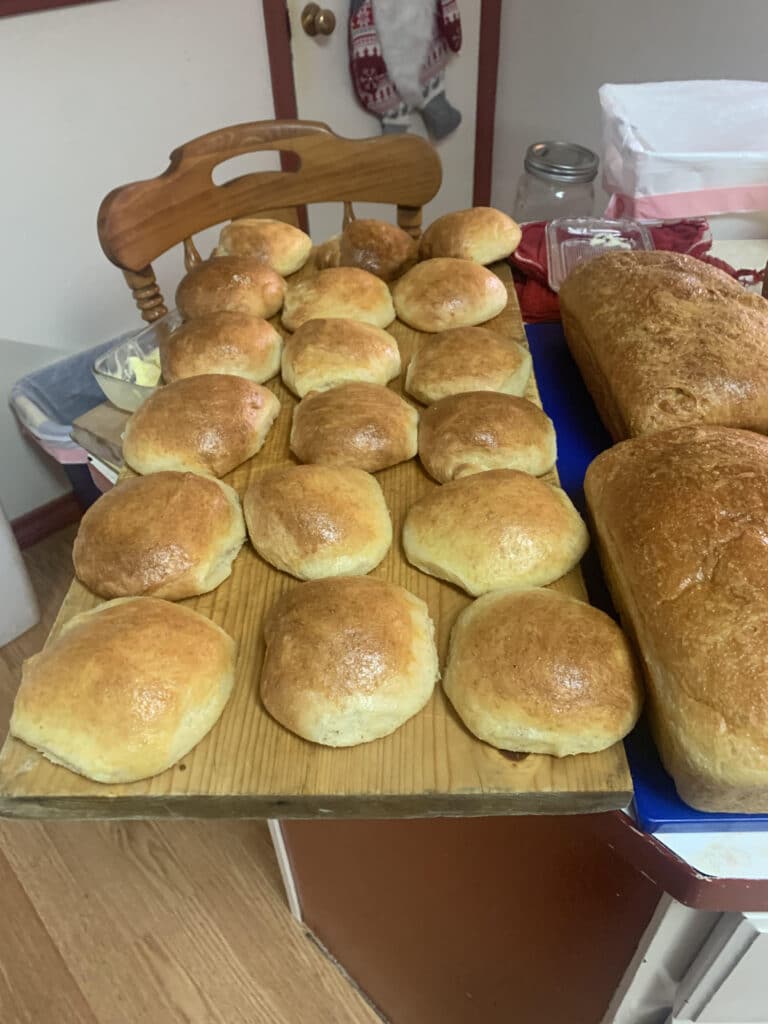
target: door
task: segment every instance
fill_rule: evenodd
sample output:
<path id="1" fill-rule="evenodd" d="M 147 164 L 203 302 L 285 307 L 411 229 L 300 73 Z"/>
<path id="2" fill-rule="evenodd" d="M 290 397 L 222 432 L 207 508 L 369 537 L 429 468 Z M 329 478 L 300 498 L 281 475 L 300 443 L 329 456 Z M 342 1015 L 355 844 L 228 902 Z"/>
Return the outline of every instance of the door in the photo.
<path id="1" fill-rule="evenodd" d="M 366 137 L 380 134 L 380 121 L 359 104 L 354 91 L 349 68 L 348 35 L 349 0 L 325 0 L 320 7 L 334 16 L 335 26 L 331 34 L 308 35 L 302 26 L 301 17 L 306 0 L 286 0 L 290 22 L 292 58 L 297 112 L 299 119 L 325 121 L 339 136 Z M 481 6 L 478 0 L 463 0 L 460 5 L 462 44 L 460 52 L 449 61 L 445 71 L 446 94 L 451 105 L 460 111 L 462 118 L 460 126 L 444 139 L 435 143 L 443 165 L 443 182 L 440 192 L 424 211 L 424 226 L 443 213 L 472 206 L 473 197 L 473 174 L 475 155 L 475 114 L 477 91 Z M 317 204 L 309 209 L 310 233 L 317 244 L 341 230 L 342 209 L 339 204 Z M 372 204 L 360 204 L 354 208 L 356 215 L 394 220 L 394 208 Z M 415 113 L 409 130 L 428 138 L 421 116 Z"/>

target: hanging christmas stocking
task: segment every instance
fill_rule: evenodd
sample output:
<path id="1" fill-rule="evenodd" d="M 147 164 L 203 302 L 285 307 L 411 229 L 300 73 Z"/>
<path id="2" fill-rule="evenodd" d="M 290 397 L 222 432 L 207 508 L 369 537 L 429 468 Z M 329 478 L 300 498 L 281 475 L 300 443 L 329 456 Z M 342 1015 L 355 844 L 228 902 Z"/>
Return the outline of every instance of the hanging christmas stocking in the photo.
<path id="1" fill-rule="evenodd" d="M 454 131 L 461 122 L 461 113 L 448 102 L 444 84 L 444 68 L 451 54 L 459 51 L 461 44 L 461 24 L 456 0 L 351 0 L 349 28 L 350 65 L 354 87 L 361 104 L 380 119 L 383 133 L 407 131 L 411 123 L 412 111 L 419 110 L 430 135 L 437 141 Z"/>

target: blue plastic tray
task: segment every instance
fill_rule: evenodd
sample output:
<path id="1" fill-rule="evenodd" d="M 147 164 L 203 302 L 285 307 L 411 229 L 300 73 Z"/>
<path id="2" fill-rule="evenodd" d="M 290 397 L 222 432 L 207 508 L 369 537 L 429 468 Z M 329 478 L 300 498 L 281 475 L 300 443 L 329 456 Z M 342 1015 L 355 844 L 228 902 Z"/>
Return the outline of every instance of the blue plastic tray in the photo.
<path id="1" fill-rule="evenodd" d="M 577 369 L 570 356 L 560 323 L 532 325 L 526 327 L 543 406 L 555 424 L 558 441 L 558 469 L 562 485 L 581 512 L 585 510 L 583 482 L 587 467 L 594 457 L 611 444 L 611 439 L 603 427 Z M 677 795 L 672 779 L 664 770 L 645 722 L 641 722 L 625 742 L 635 793 L 635 808 L 640 826 L 648 832 L 681 831 L 741 831 L 768 830 L 768 815 L 722 814 L 700 812 L 688 807 Z M 600 569 L 596 554 L 592 547 L 581 565 L 592 603 L 616 617 Z"/>

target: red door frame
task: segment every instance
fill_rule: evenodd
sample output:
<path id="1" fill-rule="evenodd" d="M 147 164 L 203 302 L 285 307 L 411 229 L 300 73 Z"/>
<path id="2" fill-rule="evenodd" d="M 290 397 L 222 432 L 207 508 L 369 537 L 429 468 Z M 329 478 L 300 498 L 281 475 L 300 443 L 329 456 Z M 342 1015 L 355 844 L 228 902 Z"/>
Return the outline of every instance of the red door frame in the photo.
<path id="1" fill-rule="evenodd" d="M 491 205 L 492 170 L 501 9 L 501 0 L 481 0 L 481 17 L 479 42 L 473 189 L 473 202 L 474 206 Z M 294 119 L 298 117 L 291 51 L 290 27 L 287 4 L 268 0 L 263 0 L 263 7 L 276 119 Z M 283 169 L 291 169 L 291 154 L 283 154 Z"/>

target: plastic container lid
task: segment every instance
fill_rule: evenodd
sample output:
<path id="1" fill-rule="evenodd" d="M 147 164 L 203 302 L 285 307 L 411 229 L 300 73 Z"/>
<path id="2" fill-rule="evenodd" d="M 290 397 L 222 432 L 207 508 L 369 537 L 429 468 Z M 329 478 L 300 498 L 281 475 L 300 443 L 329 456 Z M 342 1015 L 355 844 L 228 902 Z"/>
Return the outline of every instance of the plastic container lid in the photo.
<path id="1" fill-rule="evenodd" d="M 597 155 L 587 148 L 577 144 L 559 141 L 536 142 L 528 147 L 524 161 L 525 170 L 539 178 L 574 183 L 587 183 L 594 180 L 598 172 L 599 160 Z"/>
<path id="2" fill-rule="evenodd" d="M 550 287 L 557 292 L 565 278 L 575 266 L 608 252 L 635 250 L 649 251 L 655 248 L 652 237 L 647 228 L 637 222 L 626 220 L 611 220 L 595 218 L 559 218 L 548 223 L 545 230 L 548 266 L 548 279 Z"/>

